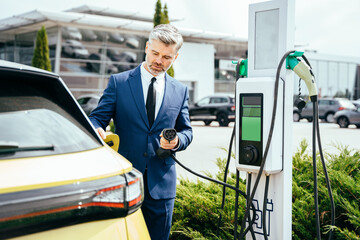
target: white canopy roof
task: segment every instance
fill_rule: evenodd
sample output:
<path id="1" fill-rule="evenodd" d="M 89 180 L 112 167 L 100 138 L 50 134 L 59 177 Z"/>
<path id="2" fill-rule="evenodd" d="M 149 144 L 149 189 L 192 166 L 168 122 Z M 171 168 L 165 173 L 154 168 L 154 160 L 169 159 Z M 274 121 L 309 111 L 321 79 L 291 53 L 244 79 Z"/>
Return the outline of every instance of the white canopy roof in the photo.
<path id="1" fill-rule="evenodd" d="M 109 9 L 103 9 L 84 5 L 78 8 L 71 9 L 65 12 L 54 12 L 50 11 L 36 10 L 0 20 L 0 34 L 2 32 L 8 34 L 18 34 L 38 30 L 42 24 L 47 28 L 55 26 L 73 26 L 83 28 L 88 28 L 96 30 L 101 30 L 114 31 L 118 30 L 127 31 L 142 35 L 147 36 L 153 27 L 152 18 L 141 15 L 138 13 L 133 13 L 122 11 L 116 11 Z M 184 37 L 209 40 L 219 40 L 233 42 L 245 42 L 248 40 L 235 35 L 194 29 L 178 28 L 181 33 Z"/>

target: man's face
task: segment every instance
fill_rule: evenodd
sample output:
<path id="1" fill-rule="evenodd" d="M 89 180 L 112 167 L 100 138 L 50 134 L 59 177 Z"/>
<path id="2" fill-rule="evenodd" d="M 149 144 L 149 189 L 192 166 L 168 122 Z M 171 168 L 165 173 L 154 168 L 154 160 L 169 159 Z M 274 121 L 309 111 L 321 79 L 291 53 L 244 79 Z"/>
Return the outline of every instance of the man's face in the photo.
<path id="1" fill-rule="evenodd" d="M 145 51 L 146 55 L 145 62 L 146 62 L 145 67 L 152 75 L 157 76 L 162 73 L 166 72 L 171 66 L 172 64 L 176 59 L 178 55 L 175 44 L 171 45 L 167 45 L 162 42 L 158 40 L 152 40 L 151 45 L 148 41 L 146 44 L 146 48 Z"/>

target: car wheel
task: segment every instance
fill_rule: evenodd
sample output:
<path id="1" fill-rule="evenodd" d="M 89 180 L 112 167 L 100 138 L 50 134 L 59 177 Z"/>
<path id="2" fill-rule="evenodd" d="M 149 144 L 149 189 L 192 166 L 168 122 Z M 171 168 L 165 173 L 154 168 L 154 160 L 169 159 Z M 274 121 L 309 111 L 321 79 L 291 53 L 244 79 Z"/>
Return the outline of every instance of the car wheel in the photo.
<path id="1" fill-rule="evenodd" d="M 208 126 L 212 123 L 212 120 L 205 120 L 204 123 L 207 127 Z"/>
<path id="2" fill-rule="evenodd" d="M 329 123 L 334 122 L 334 113 L 330 112 L 332 113 L 327 113 L 325 117 L 325 121 Z"/>
<path id="3" fill-rule="evenodd" d="M 359 128 L 360 128 L 360 124 L 356 124 L 356 127 Z"/>
<path id="4" fill-rule="evenodd" d="M 309 122 L 312 122 L 314 120 L 311 118 L 307 118 L 308 123 Z"/>
<path id="5" fill-rule="evenodd" d="M 347 128 L 349 124 L 349 121 L 346 117 L 342 116 L 343 117 L 339 117 L 337 122 L 341 129 L 342 128 Z"/>
<path id="6" fill-rule="evenodd" d="M 293 112 L 293 121 L 295 122 L 299 122 L 301 118 L 300 114 L 297 112 Z"/>
<path id="7" fill-rule="evenodd" d="M 218 121 L 220 126 L 224 126 L 225 127 L 229 125 L 229 121 L 227 115 L 224 113 L 219 113 L 217 117 L 217 121 Z"/>

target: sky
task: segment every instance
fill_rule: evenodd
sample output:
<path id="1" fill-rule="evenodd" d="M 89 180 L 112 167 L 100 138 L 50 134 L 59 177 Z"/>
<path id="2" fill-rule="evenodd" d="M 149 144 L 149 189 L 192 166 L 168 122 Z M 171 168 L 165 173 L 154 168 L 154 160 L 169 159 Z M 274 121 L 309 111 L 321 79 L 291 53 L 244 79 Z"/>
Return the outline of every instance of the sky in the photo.
<path id="1" fill-rule="evenodd" d="M 295 0 L 295 43 L 301 50 L 305 49 L 328 55 L 351 56 L 360 61 L 360 0 Z M 201 29 L 210 31 L 234 34 L 244 38 L 248 37 L 248 5 L 253 3 L 262 2 L 262 0 L 162 0 L 161 2 L 167 4 L 170 18 L 183 19 L 173 24 L 179 27 Z M 0 0 L 0 19 L 2 19 L 34 10 L 61 11 L 87 4 L 88 5 L 107 7 L 115 9 L 137 12 L 151 16 L 154 14 L 156 0 L 51 0 L 17 0 L 13 1 L 5 0 Z"/>

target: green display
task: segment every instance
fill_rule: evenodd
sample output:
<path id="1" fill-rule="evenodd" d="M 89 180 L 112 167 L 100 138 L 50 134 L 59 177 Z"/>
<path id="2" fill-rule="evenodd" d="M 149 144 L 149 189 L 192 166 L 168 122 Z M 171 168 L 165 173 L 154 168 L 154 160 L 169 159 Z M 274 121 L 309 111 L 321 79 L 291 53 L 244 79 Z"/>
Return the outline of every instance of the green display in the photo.
<path id="1" fill-rule="evenodd" d="M 261 106 L 261 97 L 259 96 L 243 96 L 242 99 L 242 110 L 241 123 L 242 135 L 241 140 L 250 141 L 256 141 L 260 142 L 261 140 L 261 119 L 262 115 Z"/>
<path id="2" fill-rule="evenodd" d="M 261 141 L 261 118 L 259 117 L 242 117 L 242 140 L 251 141 Z"/>

